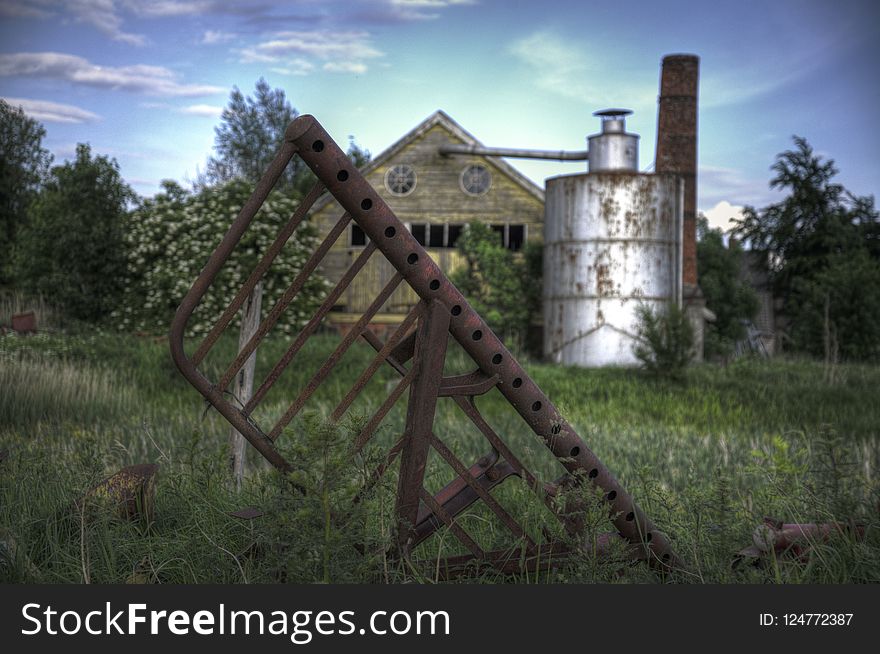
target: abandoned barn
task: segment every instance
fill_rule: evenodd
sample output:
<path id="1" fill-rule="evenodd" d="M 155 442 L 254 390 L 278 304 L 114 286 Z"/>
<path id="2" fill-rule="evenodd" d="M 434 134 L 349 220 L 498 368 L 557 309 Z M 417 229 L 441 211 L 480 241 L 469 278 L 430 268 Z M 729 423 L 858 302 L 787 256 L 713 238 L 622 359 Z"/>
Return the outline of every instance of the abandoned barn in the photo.
<path id="1" fill-rule="evenodd" d="M 447 274 L 459 264 L 460 256 L 455 245 L 465 225 L 477 220 L 491 225 L 503 246 L 518 251 L 527 240 L 541 239 L 544 213 L 544 191 L 501 158 L 474 155 L 452 156 L 441 152 L 442 147 L 453 145 L 478 146 L 483 145 L 443 111 L 436 111 L 371 161 L 361 172 L 429 254 Z M 356 321 L 394 274 L 395 270 L 384 257 L 373 257 L 342 295 L 330 316 L 332 323 L 341 328 Z M 367 245 L 367 236 L 353 222 L 337 241 L 323 262 L 323 272 L 335 284 Z M 401 285 L 373 321 L 378 325 L 399 323 L 418 298 L 408 285 Z M 312 211 L 312 219 L 320 233 L 328 233 L 344 210 L 331 195 L 327 194 L 317 201 Z"/>

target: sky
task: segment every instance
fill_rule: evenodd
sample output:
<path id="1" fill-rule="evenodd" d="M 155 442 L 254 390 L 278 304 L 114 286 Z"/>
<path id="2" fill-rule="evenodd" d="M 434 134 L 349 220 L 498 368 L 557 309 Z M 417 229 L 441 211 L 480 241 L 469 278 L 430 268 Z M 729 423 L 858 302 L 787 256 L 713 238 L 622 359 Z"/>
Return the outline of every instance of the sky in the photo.
<path id="1" fill-rule="evenodd" d="M 792 135 L 804 136 L 820 155 L 836 160 L 840 182 L 857 195 L 878 195 L 880 175 L 877 117 L 880 104 L 880 3 L 854 0 L 664 1 L 595 2 L 588 0 L 133 0 L 0 0 L 0 96 L 45 125 L 45 145 L 59 163 L 74 156 L 77 142 L 90 143 L 93 153 L 115 157 L 127 182 L 142 196 L 155 194 L 162 179 L 193 181 L 211 153 L 216 125 L 234 85 L 250 96 L 259 77 L 284 91 L 297 112 L 313 114 L 344 148 L 350 136 L 375 156 L 439 108 L 488 146 L 585 150 L 585 137 L 600 130 L 593 112 L 612 106 L 633 109 L 626 128 L 640 135 L 640 170 L 653 170 L 661 57 L 670 53 L 691 53 L 700 56 L 698 208 L 721 227 L 745 205 L 763 207 L 782 196 L 768 187 L 775 155 L 793 147 Z M 541 187 L 546 177 L 584 172 L 585 162 L 510 161 Z"/>

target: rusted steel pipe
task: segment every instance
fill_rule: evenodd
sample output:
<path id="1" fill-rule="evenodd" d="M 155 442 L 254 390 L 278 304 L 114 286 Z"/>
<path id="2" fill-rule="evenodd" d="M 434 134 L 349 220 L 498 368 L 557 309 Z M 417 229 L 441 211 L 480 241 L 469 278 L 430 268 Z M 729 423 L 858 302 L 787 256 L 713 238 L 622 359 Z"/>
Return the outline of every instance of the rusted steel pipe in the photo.
<path id="1" fill-rule="evenodd" d="M 865 536 L 865 527 L 861 525 L 835 522 L 831 523 L 787 523 L 771 518 L 765 518 L 761 525 L 755 528 L 752 536 L 753 544 L 739 552 L 734 562 L 735 565 L 746 559 L 759 559 L 772 554 L 777 555 L 788 554 L 796 558 L 807 558 L 813 545 L 827 541 L 836 534 L 848 534 L 861 541 Z"/>
<path id="2" fill-rule="evenodd" d="M 580 161 L 589 160 L 589 151 L 562 151 L 527 149 L 500 148 L 477 145 L 445 145 L 439 147 L 439 153 L 444 156 L 457 155 L 465 155 L 499 157 L 537 159 L 563 161 Z"/>

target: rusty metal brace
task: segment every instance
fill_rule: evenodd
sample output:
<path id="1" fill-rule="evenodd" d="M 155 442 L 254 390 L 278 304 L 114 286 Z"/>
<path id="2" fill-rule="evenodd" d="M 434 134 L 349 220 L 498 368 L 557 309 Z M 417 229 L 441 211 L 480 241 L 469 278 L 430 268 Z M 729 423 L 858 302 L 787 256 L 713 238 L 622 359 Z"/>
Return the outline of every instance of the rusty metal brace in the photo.
<path id="1" fill-rule="evenodd" d="M 355 437 L 354 450 L 363 449 L 404 391 L 410 391 L 404 432 L 373 475 L 374 483 L 400 457 L 396 510 L 396 545 L 404 557 L 445 524 L 469 553 L 445 559 L 448 570 L 464 569 L 472 560 L 489 564 L 504 572 L 531 570 L 541 562 L 564 560 L 571 550 L 558 542 L 536 543 L 490 493 L 508 477 L 520 477 L 554 513 L 569 533 L 579 534 L 580 522 L 557 507 L 553 496 L 562 489 L 585 481 L 599 489 L 617 533 L 600 536 L 593 549 L 600 555 L 619 537 L 628 542 L 630 558 L 644 560 L 664 570 L 681 566 L 664 534 L 653 525 L 610 471 L 600 461 L 472 307 L 313 116 L 304 115 L 289 124 L 283 145 L 181 304 L 172 322 L 170 343 L 173 359 L 185 378 L 274 466 L 284 472 L 294 468 L 276 449 L 275 442 L 358 337 L 363 337 L 378 353 L 341 400 L 330 418 L 340 420 L 378 369 L 387 363 L 400 373 L 401 379 Z M 184 338 L 188 321 L 293 156 L 299 156 L 319 179 L 192 356 L 185 353 Z M 198 368 L 318 198 L 326 189 L 346 210 L 219 380 L 211 382 Z M 398 271 L 272 428 L 264 431 L 253 418 L 253 412 L 370 258 L 378 252 Z M 332 246 L 352 221 L 369 236 L 369 242 L 244 407 L 234 406 L 224 394 L 232 379 L 279 319 Z M 569 473 L 555 483 L 540 483 L 479 413 L 474 399 L 496 388 Z M 491 451 L 468 468 L 432 431 L 437 399 L 450 397 L 490 444 Z M 485 503 L 517 540 L 508 550 L 485 552 L 460 524 L 456 517 L 478 500 Z M 370 330 L 369 323 L 396 289 L 404 281 L 421 299 L 384 343 Z M 458 476 L 434 496 L 426 491 L 423 484 L 429 454 L 433 449 Z M 443 377 L 447 340 L 450 333 L 478 366 L 471 374 Z"/>

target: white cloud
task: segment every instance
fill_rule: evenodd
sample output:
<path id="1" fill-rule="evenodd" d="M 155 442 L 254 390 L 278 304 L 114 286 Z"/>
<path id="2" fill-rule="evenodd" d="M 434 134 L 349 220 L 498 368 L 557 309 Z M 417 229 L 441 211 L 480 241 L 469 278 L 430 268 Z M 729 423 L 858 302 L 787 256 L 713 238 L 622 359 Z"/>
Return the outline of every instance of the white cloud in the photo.
<path id="1" fill-rule="evenodd" d="M 329 72 L 350 73 L 361 74 L 367 72 L 367 67 L 365 64 L 358 62 L 327 62 L 322 67 L 322 69 Z"/>
<path id="2" fill-rule="evenodd" d="M 631 74 L 623 62 L 620 53 L 602 51 L 590 52 L 583 40 L 568 39 L 554 30 L 541 30 L 512 42 L 509 51 L 527 67 L 534 82 L 542 90 L 598 108 L 609 106 L 643 107 L 653 105 L 656 100 L 656 81 L 650 88 L 638 82 L 639 75 Z M 609 71 L 617 71 L 609 84 Z"/>
<path id="3" fill-rule="evenodd" d="M 452 6 L 460 6 L 476 4 L 476 0 L 390 0 L 390 6 L 404 10 L 402 16 L 406 18 L 435 18 L 440 15 L 435 13 L 429 14 L 422 13 L 418 10 L 429 9 L 441 9 Z"/>
<path id="4" fill-rule="evenodd" d="M 454 5 L 469 5 L 476 4 L 476 0 L 391 0 L 391 4 L 396 6 L 415 7 L 444 7 Z"/>
<path id="5" fill-rule="evenodd" d="M 284 66 L 269 68 L 274 72 L 284 75 L 299 76 L 307 75 L 315 69 L 315 65 L 304 59 L 300 58 L 296 58 L 292 60 L 286 61 Z"/>
<path id="6" fill-rule="evenodd" d="M 124 90 L 152 95 L 187 97 L 209 95 L 222 92 L 223 88 L 201 84 L 184 84 L 176 81 L 177 74 L 167 68 L 147 65 L 136 65 L 116 67 L 96 65 L 81 57 L 55 52 L 0 54 L 0 76 L 15 76 L 38 77 L 68 81 L 72 83 L 92 87 Z"/>
<path id="7" fill-rule="evenodd" d="M 698 171 L 698 191 L 700 204 L 704 206 L 714 206 L 727 200 L 734 206 L 749 205 L 760 207 L 777 200 L 780 193 L 769 189 L 766 179 L 751 178 L 745 175 L 742 170 L 730 167 L 712 166 L 700 164 Z"/>
<path id="8" fill-rule="evenodd" d="M 125 5 L 139 15 L 150 17 L 172 17 L 188 15 L 196 15 L 205 12 L 211 8 L 214 3 L 207 0 L 127 0 Z"/>
<path id="9" fill-rule="evenodd" d="M 223 111 L 223 107 L 203 104 L 197 104 L 181 108 L 179 112 L 183 114 L 205 117 L 219 117 Z"/>
<path id="10" fill-rule="evenodd" d="M 238 37 L 236 34 L 217 30 L 206 30 L 203 35 L 200 43 L 208 45 L 226 43 L 234 40 Z"/>
<path id="11" fill-rule="evenodd" d="M 42 122 L 67 123 L 83 123 L 99 121 L 101 117 L 95 113 L 70 105 L 48 101 L 6 97 L 4 100 L 13 106 L 18 106 L 31 117 Z"/>
<path id="12" fill-rule="evenodd" d="M 711 208 L 702 212 L 708 220 L 710 228 L 719 228 L 725 233 L 734 226 L 733 219 L 742 219 L 743 215 L 743 206 L 733 205 L 724 199 Z"/>
<path id="13" fill-rule="evenodd" d="M 143 35 L 126 32 L 122 30 L 122 19 L 119 15 L 114 0 L 70 0 L 61 4 L 73 14 L 78 22 L 90 24 L 103 33 L 109 36 L 114 40 L 140 46 L 145 45 L 148 39 Z"/>
<path id="14" fill-rule="evenodd" d="M 46 18 L 52 16 L 51 12 L 41 8 L 35 7 L 33 0 L 28 1 L 8 0 L 2 0 L 0 3 L 0 16 L 12 18 Z"/>
<path id="15" fill-rule="evenodd" d="M 31 17 L 46 18 L 55 14 L 47 8 L 51 6 L 72 15 L 75 21 L 91 25 L 99 31 L 114 40 L 138 46 L 146 45 L 148 41 L 145 35 L 124 31 L 122 12 L 127 11 L 142 17 L 152 18 L 175 17 L 200 14 L 209 10 L 217 3 L 212 0 L 32 0 L 26 3 L 19 0 L 0 0 L 0 15 L 15 17 Z M 34 7 L 35 3 L 42 7 Z"/>
<path id="16" fill-rule="evenodd" d="M 242 63 L 276 63 L 285 66 L 293 63 L 296 70 L 307 70 L 303 63 L 313 59 L 323 62 L 323 69 L 332 72 L 367 72 L 366 60 L 382 57 L 384 53 L 375 48 L 370 41 L 370 35 L 363 31 L 321 31 L 287 31 L 276 33 L 271 39 L 240 51 Z"/>

